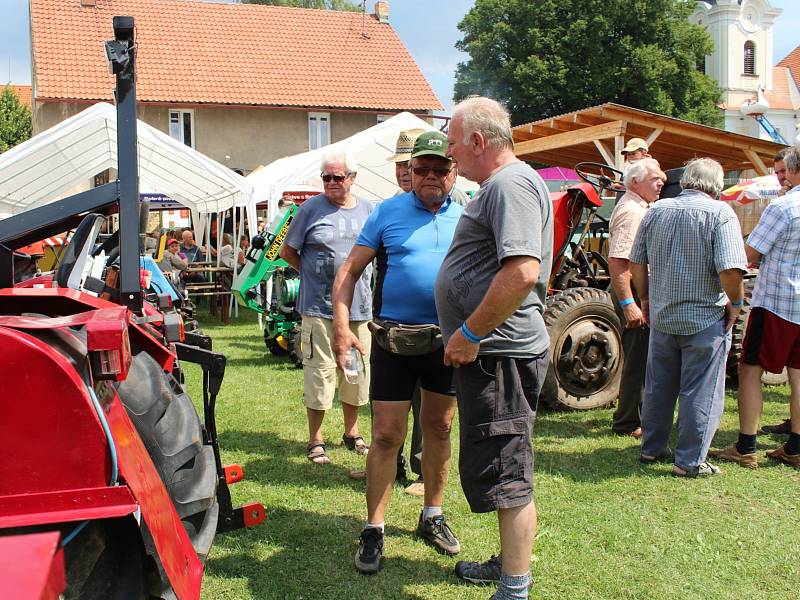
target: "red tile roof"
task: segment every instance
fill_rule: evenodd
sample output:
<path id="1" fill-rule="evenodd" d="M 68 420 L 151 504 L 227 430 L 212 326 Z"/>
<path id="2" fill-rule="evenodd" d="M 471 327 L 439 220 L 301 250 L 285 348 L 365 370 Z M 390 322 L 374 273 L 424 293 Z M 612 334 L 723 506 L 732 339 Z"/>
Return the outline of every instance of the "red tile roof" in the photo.
<path id="1" fill-rule="evenodd" d="M 105 63 L 103 41 L 113 38 L 112 16 L 134 15 L 139 49 L 137 93 L 138 100 L 154 102 L 411 110 L 435 110 L 443 107 L 392 27 L 362 13 L 290 8 L 262 5 L 210 3 L 187 0 L 96 0 L 96 7 L 82 7 L 80 0 L 31 0 L 31 26 L 37 99 L 110 100 L 113 82 Z"/>
<path id="2" fill-rule="evenodd" d="M 30 85 L 26 85 L 8 84 L 8 85 L 17 95 L 19 99 L 21 104 L 28 106 L 30 109 L 31 105 L 32 89 Z"/>
<path id="3" fill-rule="evenodd" d="M 777 66 L 782 67 L 787 67 L 790 71 L 795 82 L 800 88 L 800 45 L 793 49 L 788 55 L 778 62 Z"/>
<path id="4" fill-rule="evenodd" d="M 792 110 L 798 107 L 793 104 L 790 92 L 790 76 L 788 68 L 781 66 L 773 67 L 773 86 L 771 90 L 766 90 L 764 94 L 772 109 L 779 109 Z"/>

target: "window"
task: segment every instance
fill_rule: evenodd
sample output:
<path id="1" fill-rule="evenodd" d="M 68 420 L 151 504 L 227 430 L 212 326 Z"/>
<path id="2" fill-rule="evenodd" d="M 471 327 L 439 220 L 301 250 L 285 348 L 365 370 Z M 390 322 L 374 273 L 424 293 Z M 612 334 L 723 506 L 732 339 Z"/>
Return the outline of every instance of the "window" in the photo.
<path id="1" fill-rule="evenodd" d="M 182 110 L 169 110 L 169 132 L 170 136 L 188 146 L 194 148 L 195 144 L 193 110 L 189 109 Z"/>
<path id="2" fill-rule="evenodd" d="M 315 150 L 331 143 L 330 130 L 330 113 L 309 112 L 308 116 L 309 150 Z"/>
<path id="3" fill-rule="evenodd" d="M 751 41 L 747 41 L 744 45 L 744 68 L 743 73 L 746 75 L 755 75 L 755 44 Z"/>
<path id="4" fill-rule="evenodd" d="M 381 123 L 387 120 L 390 116 L 391 115 L 383 114 L 378 114 L 377 117 L 377 123 Z"/>

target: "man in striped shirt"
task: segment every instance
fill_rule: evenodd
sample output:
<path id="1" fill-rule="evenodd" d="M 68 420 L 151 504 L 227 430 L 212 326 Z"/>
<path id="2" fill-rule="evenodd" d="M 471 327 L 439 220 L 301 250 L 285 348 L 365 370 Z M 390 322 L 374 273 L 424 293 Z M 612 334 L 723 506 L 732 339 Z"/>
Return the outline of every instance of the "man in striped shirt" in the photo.
<path id="1" fill-rule="evenodd" d="M 698 158 L 688 163 L 681 178 L 682 193 L 675 198 L 662 199 L 649 209 L 639 228 L 630 257 L 634 285 L 640 296 L 643 312 L 651 328 L 642 417 L 643 436 L 640 461 L 647 463 L 671 456 L 667 446 L 672 427 L 675 403 L 679 399 L 679 431 L 672 472 L 678 477 L 718 474 L 720 469 L 706 462 L 708 450 L 723 410 L 726 359 L 731 343 L 731 328 L 743 304 L 743 277 L 746 261 L 738 220 L 730 207 L 716 199 L 723 186 L 723 171 L 718 162 L 708 158 Z"/>
<path id="2" fill-rule="evenodd" d="M 767 457 L 800 469 L 800 150 L 793 148 L 785 155 L 786 177 L 793 187 L 786 195 L 773 201 L 765 210 L 758 224 L 748 238 L 745 249 L 749 261 L 760 265 L 753 296 L 739 371 L 739 409 L 740 431 L 737 443 L 711 454 L 749 468 L 757 468 L 756 447 L 756 435 L 763 406 L 761 379 L 764 369 L 777 374 L 787 367 L 791 389 L 789 438 L 786 444 L 767 452 Z"/>

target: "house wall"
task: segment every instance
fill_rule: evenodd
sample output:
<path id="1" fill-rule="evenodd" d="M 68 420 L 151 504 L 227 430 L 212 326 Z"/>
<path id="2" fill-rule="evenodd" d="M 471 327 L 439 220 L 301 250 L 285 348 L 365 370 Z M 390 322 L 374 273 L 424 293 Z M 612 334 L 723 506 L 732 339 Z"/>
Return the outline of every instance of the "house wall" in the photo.
<path id="1" fill-rule="evenodd" d="M 198 107 L 193 109 L 194 121 L 195 149 L 224 165 L 242 170 L 247 174 L 259 166 L 268 164 L 279 158 L 309 151 L 307 111 L 249 108 Z M 39 133 L 86 108 L 86 103 L 42 103 L 36 102 L 33 116 L 33 134 Z M 336 142 L 376 124 L 376 114 L 331 112 L 331 141 Z M 157 106 L 140 103 L 138 109 L 139 118 L 150 125 L 165 133 L 169 133 L 169 109 L 181 107 Z"/>

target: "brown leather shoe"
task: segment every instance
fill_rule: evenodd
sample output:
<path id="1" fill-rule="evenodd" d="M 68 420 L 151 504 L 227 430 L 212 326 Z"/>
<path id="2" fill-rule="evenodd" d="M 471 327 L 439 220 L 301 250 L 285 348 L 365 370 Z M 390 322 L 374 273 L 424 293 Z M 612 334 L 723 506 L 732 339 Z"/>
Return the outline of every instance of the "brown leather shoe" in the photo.
<path id="1" fill-rule="evenodd" d="M 767 457 L 774 460 L 777 460 L 796 469 L 800 469 L 800 454 L 787 454 L 785 451 L 785 447 L 782 445 L 775 449 L 766 452 Z"/>
<path id="2" fill-rule="evenodd" d="M 791 419 L 786 419 L 781 423 L 777 425 L 767 425 L 762 427 L 761 431 L 766 434 L 787 434 L 787 435 L 791 433 Z"/>
<path id="3" fill-rule="evenodd" d="M 757 455 L 754 453 L 741 454 L 737 449 L 735 444 L 731 444 L 731 445 L 721 450 L 711 450 L 707 453 L 711 456 L 727 461 L 736 463 L 743 467 L 754 469 L 758 469 Z"/>

